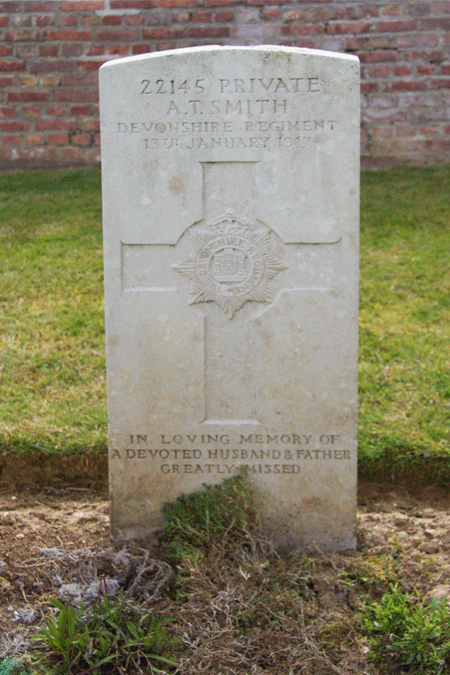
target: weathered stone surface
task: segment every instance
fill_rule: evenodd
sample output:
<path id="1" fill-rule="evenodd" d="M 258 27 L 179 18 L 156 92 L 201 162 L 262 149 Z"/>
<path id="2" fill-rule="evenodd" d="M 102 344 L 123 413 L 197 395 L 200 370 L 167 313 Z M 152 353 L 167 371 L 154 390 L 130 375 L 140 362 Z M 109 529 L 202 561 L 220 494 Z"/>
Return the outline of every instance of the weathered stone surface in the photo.
<path id="1" fill-rule="evenodd" d="M 244 464 L 253 480 L 266 527 L 283 546 L 314 543 L 330 550 L 355 546 L 357 359 L 359 122 L 359 69 L 356 57 L 292 48 L 201 47 L 123 59 L 106 64 L 100 69 L 110 478 L 113 536 L 118 539 L 141 536 L 161 526 L 161 503 L 229 476 Z"/>

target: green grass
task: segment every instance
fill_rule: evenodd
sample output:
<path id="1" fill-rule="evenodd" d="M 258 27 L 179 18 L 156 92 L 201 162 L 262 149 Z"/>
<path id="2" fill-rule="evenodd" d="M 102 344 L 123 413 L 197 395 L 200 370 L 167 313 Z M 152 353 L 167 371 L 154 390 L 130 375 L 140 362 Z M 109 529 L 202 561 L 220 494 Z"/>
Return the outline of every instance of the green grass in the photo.
<path id="1" fill-rule="evenodd" d="M 424 168 L 406 168 L 364 174 L 362 178 L 361 225 L 360 374 L 359 384 L 360 398 L 359 448 L 362 468 L 379 475 L 382 464 L 386 478 L 394 478 L 409 468 L 425 462 L 429 481 L 450 478 L 450 208 L 450 166 Z"/>
<path id="2" fill-rule="evenodd" d="M 106 418 L 104 354 L 100 174 L 95 170 L 0 174 L 0 397 L 2 402 L 0 420 L 0 447 L 5 452 L 81 453 L 106 449 Z M 450 480 L 450 165 L 438 167 L 404 168 L 362 174 L 361 225 L 360 390 L 359 446 L 361 476 L 398 479 L 404 472 L 426 466 L 429 480 Z"/>
<path id="3" fill-rule="evenodd" d="M 10 449 L 54 451 L 106 447 L 106 431 L 102 265 L 101 208 L 99 172 L 90 170 L 37 173 L 11 173 L 0 176 L 0 333 L 1 337 L 0 380 L 2 407 L 0 427 L 1 445 Z"/>

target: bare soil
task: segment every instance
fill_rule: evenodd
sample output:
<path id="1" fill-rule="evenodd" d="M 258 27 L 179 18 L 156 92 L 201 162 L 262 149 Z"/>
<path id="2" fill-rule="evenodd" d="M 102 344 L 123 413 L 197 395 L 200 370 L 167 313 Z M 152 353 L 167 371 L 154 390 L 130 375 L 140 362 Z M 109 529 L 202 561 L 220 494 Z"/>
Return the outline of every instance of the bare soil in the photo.
<path id="1" fill-rule="evenodd" d="M 181 658 L 180 673 L 196 673 L 269 675 L 307 672 L 313 674 L 381 673 L 371 660 L 369 645 L 355 631 L 354 615 L 360 598 L 348 580 L 357 573 L 362 579 L 360 589 L 379 599 L 393 577 L 402 579 L 406 590 L 416 588 L 425 602 L 450 596 L 450 492 L 444 488 L 426 487 L 416 494 L 405 488 L 372 484 L 360 486 L 358 514 L 358 551 L 345 554 L 326 554 L 317 550 L 297 551 L 295 556 L 273 558 L 270 573 L 267 564 L 267 550 L 260 546 L 245 554 L 251 564 L 246 566 L 244 557 L 231 559 L 228 551 L 216 567 L 192 564 L 184 571 L 185 585 L 183 600 L 173 589 L 174 575 L 169 566 L 161 560 L 157 538 L 126 545 L 112 544 L 109 537 L 108 501 L 105 494 L 82 488 L 5 490 L 0 495 L 0 658 L 30 651 L 29 638 L 49 614 L 49 599 L 96 595 L 102 582 L 108 589 L 122 587 L 140 606 L 172 616 L 187 651 Z M 283 590 L 269 601 L 259 623 L 255 613 L 254 599 L 270 578 L 272 591 L 278 582 L 281 590 L 287 578 L 307 603 L 307 610 L 292 618 L 292 625 L 280 624 L 276 645 L 264 634 L 270 619 L 280 618 Z M 307 653 L 307 660 L 292 656 L 298 648 L 299 634 L 303 640 L 303 653 Z M 246 635 L 246 621 L 250 622 L 252 636 Z M 230 559 L 230 571 L 224 569 Z"/>

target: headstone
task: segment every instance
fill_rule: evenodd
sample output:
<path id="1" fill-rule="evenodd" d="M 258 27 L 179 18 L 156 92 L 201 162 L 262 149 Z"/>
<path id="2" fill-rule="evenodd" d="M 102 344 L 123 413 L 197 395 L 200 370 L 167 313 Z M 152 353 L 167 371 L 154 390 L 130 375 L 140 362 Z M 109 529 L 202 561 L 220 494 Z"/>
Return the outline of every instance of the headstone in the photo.
<path id="1" fill-rule="evenodd" d="M 313 543 L 325 549 L 340 550 L 355 547 L 357 356 L 359 124 L 359 66 L 357 57 L 304 49 L 266 46 L 262 47 L 196 47 L 121 59 L 103 65 L 100 72 L 110 482 L 112 535 L 116 539 L 142 538 L 162 525 L 161 504 L 235 474 L 240 466 L 247 467 L 266 528 L 276 541 L 289 548 Z"/>

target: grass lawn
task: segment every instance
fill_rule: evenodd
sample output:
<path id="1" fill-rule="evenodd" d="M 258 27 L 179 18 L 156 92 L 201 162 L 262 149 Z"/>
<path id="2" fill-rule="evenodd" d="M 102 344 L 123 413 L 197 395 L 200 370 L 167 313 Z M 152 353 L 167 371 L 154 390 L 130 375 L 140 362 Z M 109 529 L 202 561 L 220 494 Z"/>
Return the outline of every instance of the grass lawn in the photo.
<path id="1" fill-rule="evenodd" d="M 106 419 L 103 304 L 100 172 L 94 169 L 84 170 L 0 174 L 0 401 L 0 449 L 4 455 L 37 456 L 65 453 L 104 453 L 106 449 Z M 362 174 L 361 222 L 360 395 L 359 445 L 361 476 L 389 480 L 423 469 L 429 481 L 450 479 L 450 165 L 425 168 L 404 168 Z"/>

